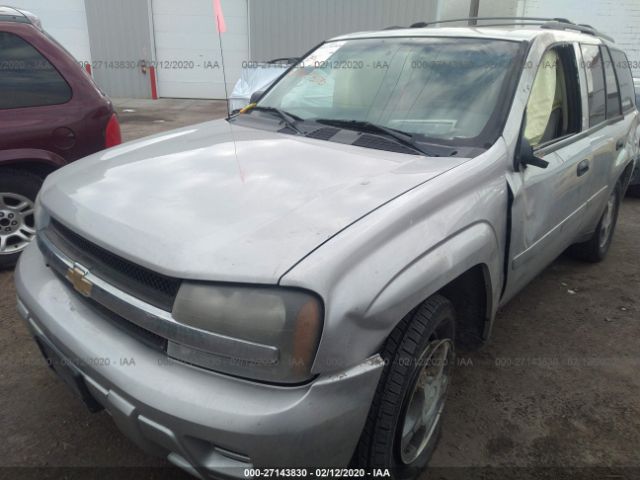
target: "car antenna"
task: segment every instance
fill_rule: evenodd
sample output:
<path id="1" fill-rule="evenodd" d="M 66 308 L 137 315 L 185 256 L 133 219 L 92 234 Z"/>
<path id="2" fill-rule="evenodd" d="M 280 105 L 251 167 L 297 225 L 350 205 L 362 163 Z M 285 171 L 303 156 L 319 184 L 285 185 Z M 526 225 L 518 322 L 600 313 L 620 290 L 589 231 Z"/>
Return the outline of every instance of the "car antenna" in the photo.
<path id="1" fill-rule="evenodd" d="M 222 71 L 225 95 L 225 99 L 227 114 L 228 119 L 231 115 L 229 104 L 229 98 L 228 91 L 225 68 L 222 37 L 222 33 L 226 32 L 226 23 L 224 17 L 220 0 L 214 0 L 214 10 L 215 14 L 217 31 L 218 31 L 220 50 Z"/>
<path id="2" fill-rule="evenodd" d="M 214 10 L 216 19 L 216 23 L 219 39 L 221 58 L 225 97 L 225 101 L 227 113 L 227 121 L 231 116 L 229 102 L 224 60 L 222 36 L 222 33 L 226 32 L 226 23 L 224 17 L 220 0 L 214 0 Z M 229 125 L 230 133 L 233 140 L 234 153 L 240 177 L 243 184 L 245 183 L 245 175 L 239 160 L 237 151 L 237 147 L 233 130 L 233 126 Z"/>

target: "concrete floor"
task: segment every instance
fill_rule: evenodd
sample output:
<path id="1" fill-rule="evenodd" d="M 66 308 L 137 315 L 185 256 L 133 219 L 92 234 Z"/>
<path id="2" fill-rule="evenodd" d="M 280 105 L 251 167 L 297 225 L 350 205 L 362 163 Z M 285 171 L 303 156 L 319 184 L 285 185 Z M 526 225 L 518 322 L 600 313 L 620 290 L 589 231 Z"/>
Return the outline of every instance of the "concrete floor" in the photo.
<path id="1" fill-rule="evenodd" d="M 125 142 L 153 134 L 226 116 L 226 102 L 213 100 L 192 100 L 170 99 L 151 100 L 137 99 L 114 99 L 113 102 L 122 125 L 122 135 Z"/>
<path id="2" fill-rule="evenodd" d="M 640 258 L 637 251 L 640 238 L 640 199 L 626 199 L 621 210 L 617 233 L 609 258 L 603 264 L 587 265 L 561 257 L 501 311 L 495 325 L 492 340 L 482 351 L 461 357 L 445 413 L 443 435 L 426 478 L 456 479 L 461 478 L 640 478 L 640 298 Z M 13 272 L 1 272 L 0 277 L 0 427 L 0 478 L 133 478 L 142 479 L 189 478 L 160 459 L 149 457 L 123 436 L 106 413 L 90 414 L 45 366 L 36 347 L 14 310 Z M 159 101 L 117 100 L 125 140 L 225 115 L 223 102 L 168 100 Z"/>

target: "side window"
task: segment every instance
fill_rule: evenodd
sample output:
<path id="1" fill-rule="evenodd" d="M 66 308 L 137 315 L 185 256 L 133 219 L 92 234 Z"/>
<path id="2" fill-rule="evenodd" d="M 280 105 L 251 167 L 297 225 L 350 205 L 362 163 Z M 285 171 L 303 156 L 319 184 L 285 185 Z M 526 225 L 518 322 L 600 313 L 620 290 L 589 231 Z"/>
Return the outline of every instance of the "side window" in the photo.
<path id="1" fill-rule="evenodd" d="M 617 77 L 620 90 L 622 106 L 622 110 L 625 111 L 633 109 L 635 103 L 634 100 L 634 88 L 632 76 L 630 68 L 630 64 L 625 54 L 621 51 L 613 49 L 610 49 L 610 51 Z"/>
<path id="2" fill-rule="evenodd" d="M 599 47 L 595 45 L 581 45 L 584 67 L 586 72 L 589 110 L 589 125 L 593 126 L 606 120 L 606 101 L 603 65 Z"/>
<path id="3" fill-rule="evenodd" d="M 537 146 L 580 131 L 581 123 L 581 114 L 579 89 L 578 70 L 574 49 L 572 45 L 563 45 L 551 49 L 545 53 L 538 68 L 527 105 L 526 114 L 526 122 L 524 135 L 533 148 Z"/>
<path id="4" fill-rule="evenodd" d="M 8 32 L 0 32 L 0 93 L 0 109 L 7 109 L 51 105 L 66 103 L 72 96 L 70 87 L 53 66 L 31 45 L 18 36 Z"/>
<path id="5" fill-rule="evenodd" d="M 614 70 L 613 64 L 607 48 L 601 46 L 601 54 L 602 54 L 605 73 L 606 95 L 606 118 L 609 119 L 621 115 L 621 109 L 620 96 L 618 88 L 617 79 Z"/>

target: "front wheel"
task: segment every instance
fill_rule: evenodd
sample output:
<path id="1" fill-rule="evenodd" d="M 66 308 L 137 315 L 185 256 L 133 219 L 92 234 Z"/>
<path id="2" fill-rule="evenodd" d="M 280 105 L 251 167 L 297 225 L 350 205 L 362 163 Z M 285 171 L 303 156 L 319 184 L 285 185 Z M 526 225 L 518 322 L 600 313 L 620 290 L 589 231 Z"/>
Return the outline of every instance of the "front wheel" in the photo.
<path id="1" fill-rule="evenodd" d="M 4 170 L 0 171 L 0 269 L 12 267 L 17 261 L 19 255 L 31 241 L 35 235 L 34 205 L 37 194 L 42 184 L 42 179 L 30 173 L 17 170 Z"/>
<path id="2" fill-rule="evenodd" d="M 439 439 L 442 414 L 455 360 L 455 311 L 450 301 L 439 295 L 435 295 L 424 302 L 410 315 L 399 324 L 387 340 L 382 354 L 386 364 L 362 435 L 353 460 L 360 468 L 388 468 L 396 478 L 409 479 L 415 478 L 426 467 Z"/>

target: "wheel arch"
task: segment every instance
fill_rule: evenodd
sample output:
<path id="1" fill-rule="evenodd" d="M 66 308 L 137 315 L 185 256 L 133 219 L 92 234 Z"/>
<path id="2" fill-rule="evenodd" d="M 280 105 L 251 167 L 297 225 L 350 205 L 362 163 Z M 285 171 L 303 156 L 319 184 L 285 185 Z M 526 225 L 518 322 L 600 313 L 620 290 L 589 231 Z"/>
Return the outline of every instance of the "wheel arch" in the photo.
<path id="1" fill-rule="evenodd" d="M 630 161 L 621 174 L 619 180 L 622 190 L 622 195 L 624 195 L 630 184 L 634 170 L 634 167 L 639 160 L 636 160 L 636 162 Z"/>
<path id="2" fill-rule="evenodd" d="M 0 168 L 8 168 L 16 170 L 28 171 L 43 178 L 55 170 L 67 164 L 66 160 L 54 153 L 45 150 L 33 149 L 15 149 L 11 150 L 4 150 L 0 151 Z"/>
<path id="3" fill-rule="evenodd" d="M 481 347 L 488 338 L 491 328 L 492 312 L 492 290 L 490 273 L 487 264 L 478 264 L 457 277 L 437 292 L 452 302 L 456 312 L 456 346 L 466 350 L 473 350 Z"/>
<path id="4" fill-rule="evenodd" d="M 479 222 L 459 232 L 442 243 L 409 266 L 392 280 L 367 308 L 368 315 L 375 317 L 384 312 L 383 317 L 396 319 L 388 328 L 388 335 L 407 316 L 433 295 L 440 294 L 453 303 L 458 316 L 456 344 L 464 349 L 474 349 L 480 347 L 489 337 L 501 289 L 502 253 L 499 242 L 494 230 L 488 223 Z"/>

